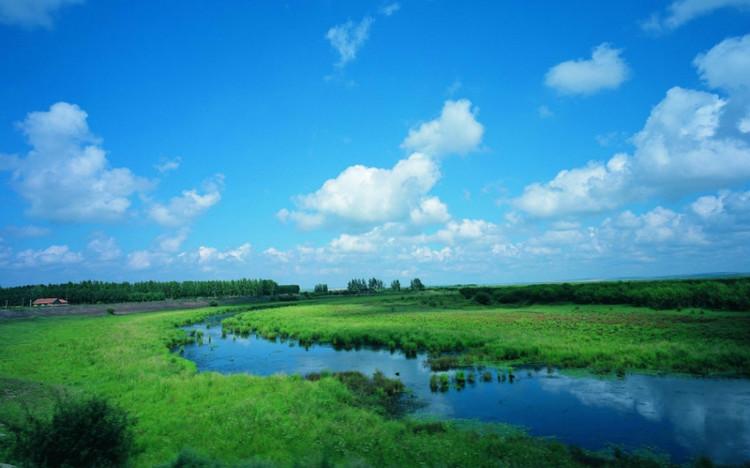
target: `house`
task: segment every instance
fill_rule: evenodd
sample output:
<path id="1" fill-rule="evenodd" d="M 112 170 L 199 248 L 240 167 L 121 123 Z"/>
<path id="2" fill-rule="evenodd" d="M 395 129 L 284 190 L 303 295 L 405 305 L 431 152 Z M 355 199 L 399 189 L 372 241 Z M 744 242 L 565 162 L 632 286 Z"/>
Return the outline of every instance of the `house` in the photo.
<path id="1" fill-rule="evenodd" d="M 34 300 L 32 304 L 34 306 L 55 306 L 68 305 L 68 301 L 64 299 L 58 298 L 39 298 Z"/>

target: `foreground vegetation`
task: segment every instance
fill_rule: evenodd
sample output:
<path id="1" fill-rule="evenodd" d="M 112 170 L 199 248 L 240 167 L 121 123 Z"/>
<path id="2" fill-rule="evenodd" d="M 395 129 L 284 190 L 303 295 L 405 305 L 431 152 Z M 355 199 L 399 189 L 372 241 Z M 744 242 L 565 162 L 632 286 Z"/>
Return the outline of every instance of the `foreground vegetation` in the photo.
<path id="1" fill-rule="evenodd" d="M 429 291 L 421 294 L 396 294 L 302 303 L 294 307 L 260 312 L 248 312 L 225 319 L 222 324 L 227 331 L 241 334 L 256 331 L 266 337 L 290 337 L 305 343 L 326 342 L 345 348 L 369 345 L 403 349 L 408 353 L 429 351 L 437 368 L 452 364 L 480 363 L 507 364 L 538 364 L 572 368 L 586 368 L 599 372 L 625 372 L 629 370 L 702 374 L 750 375 L 750 313 L 717 311 L 700 309 L 660 310 L 614 305 L 584 305 L 480 306 L 454 292 Z"/>
<path id="2" fill-rule="evenodd" d="M 345 348 L 373 344 L 410 351 L 430 350 L 436 367 L 479 361 L 509 364 L 538 363 L 598 370 L 647 370 L 750 375 L 750 313 L 690 309 L 661 311 L 625 306 L 544 305 L 516 307 L 479 305 L 452 290 L 403 293 L 385 293 L 375 296 L 328 297 L 296 303 L 274 304 L 274 308 L 240 307 L 101 317 L 52 317 L 0 322 L 0 462 L 9 460 L 20 451 L 10 428 L 23 425 L 29 410 L 39 422 L 53 415 L 60 391 L 86 402 L 92 397 L 103 398 L 127 413 L 135 442 L 130 462 L 136 466 L 229 466 L 240 463 L 246 466 L 315 466 L 334 465 L 411 466 L 421 464 L 436 466 L 659 466 L 666 461 L 621 454 L 599 455 L 525 435 L 517 430 L 497 425 L 458 426 L 454 423 L 415 421 L 403 416 L 397 400 L 404 387 L 380 375 L 365 377 L 355 373 L 263 377 L 196 372 L 195 366 L 169 350 L 191 339 L 177 326 L 202 320 L 206 315 L 232 310 L 240 313 L 223 321 L 226 330 L 244 333 L 255 330 L 266 336 L 290 336 L 305 342 L 326 341 Z"/>
<path id="3" fill-rule="evenodd" d="M 590 454 L 508 430 L 465 430 L 449 424 L 422 423 L 394 417 L 371 406 L 376 400 L 359 396 L 351 389 L 372 387 L 359 379 L 349 377 L 350 385 L 335 376 L 322 376 L 318 380 L 292 376 L 263 377 L 196 372 L 194 364 L 171 353 L 168 348 L 184 340 L 184 333 L 174 325 L 196 320 L 216 309 L 121 316 L 51 318 L 11 321 L 0 324 L 0 421 L 22 421 L 27 407 L 34 412 L 52 412 L 55 392 L 61 389 L 79 396 L 97 395 L 109 400 L 133 417 L 136 450 L 132 461 L 135 466 L 152 466 L 173 461 L 186 446 L 193 449 L 180 455 L 190 461 L 216 459 L 230 464 L 248 460 L 256 464 L 319 466 L 331 463 L 380 466 L 412 466 L 422 463 L 435 466 L 494 466 L 508 464 L 520 466 L 577 466 Z M 0 440 L 0 455 L 8 460 L 11 441 L 4 426 Z M 631 459 L 621 457 L 606 462 L 615 466 Z"/>

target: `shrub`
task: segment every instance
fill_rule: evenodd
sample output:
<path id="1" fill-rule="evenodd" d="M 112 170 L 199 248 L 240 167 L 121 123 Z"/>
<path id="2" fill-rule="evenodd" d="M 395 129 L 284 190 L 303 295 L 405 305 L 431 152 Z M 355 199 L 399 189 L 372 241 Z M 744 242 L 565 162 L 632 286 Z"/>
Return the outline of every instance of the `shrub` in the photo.
<path id="1" fill-rule="evenodd" d="M 106 311 L 108 315 L 115 315 L 115 310 L 112 308 L 107 308 Z"/>
<path id="2" fill-rule="evenodd" d="M 214 300 L 212 300 L 211 302 L 210 300 L 209 306 L 212 307 L 216 307 L 218 306 L 218 302 Z"/>
<path id="3" fill-rule="evenodd" d="M 134 448 L 134 441 L 131 427 L 133 420 L 122 410 L 112 405 L 104 399 L 94 397 L 89 399 L 77 400 L 66 399 L 58 402 L 51 419 L 39 419 L 30 416 L 27 426 L 16 429 L 16 443 L 14 447 L 14 456 L 24 465 L 43 467 L 56 467 L 63 466 L 78 467 L 91 466 L 112 467 L 125 466 Z"/>
<path id="4" fill-rule="evenodd" d="M 484 291 L 480 291 L 473 297 L 474 301 L 482 305 L 490 305 L 492 302 L 492 296 L 488 293 Z"/>

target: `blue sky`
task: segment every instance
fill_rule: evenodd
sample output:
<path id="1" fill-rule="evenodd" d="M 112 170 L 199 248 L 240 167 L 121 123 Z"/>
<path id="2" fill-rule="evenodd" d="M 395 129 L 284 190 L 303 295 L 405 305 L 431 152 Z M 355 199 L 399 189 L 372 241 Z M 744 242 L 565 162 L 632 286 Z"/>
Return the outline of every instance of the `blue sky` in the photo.
<path id="1" fill-rule="evenodd" d="M 386 280 L 419 277 L 429 284 L 519 282 L 749 270 L 750 207 L 750 0 L 677 0 L 673 2 L 544 2 L 534 3 L 419 1 L 379 2 L 149 2 L 53 0 L 0 0 L 0 285 L 91 279 L 118 280 L 264 277 L 311 286 L 319 281 L 342 287 L 351 276 L 378 276 Z"/>

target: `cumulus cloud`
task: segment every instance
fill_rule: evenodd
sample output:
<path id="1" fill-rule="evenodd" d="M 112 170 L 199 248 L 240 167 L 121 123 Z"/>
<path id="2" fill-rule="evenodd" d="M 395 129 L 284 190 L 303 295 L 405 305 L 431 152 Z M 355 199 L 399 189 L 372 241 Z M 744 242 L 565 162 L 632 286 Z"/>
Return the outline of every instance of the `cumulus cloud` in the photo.
<path id="1" fill-rule="evenodd" d="M 410 130 L 408 135 L 401 145 L 405 149 L 433 156 L 440 156 L 448 154 L 466 154 L 477 149 L 481 141 L 484 131 L 484 126 L 475 119 L 479 111 L 471 106 L 471 101 L 464 99 L 455 101 L 449 100 L 445 102 L 440 116 L 433 120 L 423 123 L 419 126 Z"/>
<path id="2" fill-rule="evenodd" d="M 377 223 L 408 217 L 412 209 L 419 207 L 423 198 L 434 185 L 440 176 L 439 169 L 433 160 L 422 154 L 414 153 L 406 159 L 399 161 L 391 170 L 357 165 L 349 167 L 336 177 L 325 182 L 321 188 L 313 193 L 297 197 L 296 204 L 301 211 L 282 210 L 277 214 L 281 220 L 289 219 L 297 222 L 302 227 L 316 227 L 329 218 L 338 219 L 360 224 Z"/>
<path id="3" fill-rule="evenodd" d="M 81 4 L 84 0 L 0 0 L 0 23 L 11 25 L 18 25 L 29 28 L 39 27 L 50 28 L 53 24 L 53 17 L 58 10 L 69 5 Z"/>
<path id="4" fill-rule="evenodd" d="M 715 189 L 742 182 L 750 177 L 750 147 L 746 141 L 721 135 L 720 128 L 722 111 L 727 102 L 715 94 L 675 87 L 669 90 L 666 96 L 652 111 L 644 127 L 634 138 L 635 151 L 633 155 L 618 154 L 606 163 L 592 162 L 584 167 L 561 171 L 551 182 L 531 184 L 525 188 L 523 194 L 512 202 L 515 207 L 536 216 L 564 216 L 574 213 L 595 212 L 613 209 L 627 202 L 655 195 L 680 195 L 703 189 Z"/>
<path id="5" fill-rule="evenodd" d="M 734 8 L 743 11 L 750 9 L 750 0 L 676 0 L 668 6 L 666 14 L 655 13 L 647 20 L 642 23 L 643 30 L 654 32 L 659 32 L 667 30 L 673 30 L 699 17 L 707 15 L 719 9 Z"/>
<path id="6" fill-rule="evenodd" d="M 281 222 L 292 222 L 302 229 L 313 229 L 335 222 L 353 225 L 371 225 L 410 219 L 415 225 L 426 225 L 445 222 L 450 219 L 447 206 L 435 196 L 430 196 L 429 192 L 440 178 L 440 170 L 435 157 L 451 153 L 464 154 L 477 148 L 480 143 L 484 129 L 476 119 L 476 111 L 468 100 L 445 101 L 440 117 L 410 130 L 409 134 L 402 144 L 403 148 L 415 151 L 408 157 L 399 161 L 390 169 L 356 165 L 348 167 L 336 177 L 328 180 L 315 192 L 295 198 L 296 209 L 290 210 L 285 208 L 278 211 L 276 215 Z"/>
<path id="7" fill-rule="evenodd" d="M 181 195 L 171 198 L 167 204 L 153 203 L 148 210 L 149 215 L 151 219 L 164 226 L 172 227 L 185 225 L 220 201 L 221 197 L 221 191 L 223 187 L 223 175 L 219 174 L 204 182 L 202 194 L 196 189 L 184 190 Z"/>
<path id="8" fill-rule="evenodd" d="M 410 214 L 410 218 L 413 223 L 417 225 L 427 225 L 447 222 L 450 218 L 447 206 L 437 197 L 423 198 L 418 207 L 411 210 Z"/>
<path id="9" fill-rule="evenodd" d="M 603 43 L 593 49 L 591 58 L 565 61 L 552 67 L 545 76 L 545 84 L 563 94 L 571 94 L 590 95 L 606 89 L 615 89 L 628 79 L 630 71 L 628 66 L 621 56 L 622 50 L 613 48 L 609 43 Z"/>
<path id="10" fill-rule="evenodd" d="M 371 16 L 366 16 L 360 22 L 355 23 L 350 20 L 344 23 L 333 27 L 328 30 L 325 37 L 337 52 L 339 56 L 339 60 L 335 65 L 339 67 L 343 67 L 348 63 L 356 58 L 357 54 L 368 38 L 371 25 L 374 20 Z"/>
<path id="11" fill-rule="evenodd" d="M 235 248 L 222 251 L 216 248 L 204 246 L 200 246 L 197 252 L 197 260 L 200 265 L 213 264 L 219 262 L 245 262 L 252 252 L 252 248 L 249 243 L 245 243 Z"/>
<path id="12" fill-rule="evenodd" d="M 750 92 L 750 34 L 740 37 L 729 38 L 721 42 L 705 53 L 699 54 L 694 60 L 694 64 L 698 70 L 701 79 L 705 81 L 708 86 L 727 90 L 731 92 Z"/>
<path id="13" fill-rule="evenodd" d="M 330 244 L 331 249 L 335 251 L 350 253 L 368 253 L 376 251 L 376 245 L 366 236 L 361 236 L 351 235 L 344 233 L 337 238 L 333 239 Z"/>
<path id="14" fill-rule="evenodd" d="M 615 208 L 623 202 L 623 190 L 630 176 L 629 159 L 626 155 L 616 155 L 606 163 L 592 162 L 583 167 L 560 171 L 552 180 L 546 183 L 534 183 L 525 187 L 522 195 L 513 201 L 514 206 L 532 215 L 541 217 L 552 216 L 563 216 L 571 213 L 594 212 Z"/>
<path id="15" fill-rule="evenodd" d="M 92 252 L 99 261 L 111 261 L 119 258 L 122 256 L 122 252 L 114 238 L 100 233 L 94 235 L 87 245 L 88 250 Z"/>
<path id="16" fill-rule="evenodd" d="M 104 221 L 122 218 L 131 205 L 130 197 L 136 192 L 150 187 L 147 181 L 136 176 L 127 168 L 110 168 L 108 159 L 98 140 L 88 129 L 86 112 L 76 105 L 58 101 L 46 111 L 29 113 L 24 121 L 18 124 L 32 149 L 24 158 L 5 159 L 5 170 L 12 170 L 11 185 L 30 205 L 27 211 L 30 216 L 61 222 Z"/>
<path id="17" fill-rule="evenodd" d="M 460 220 L 454 220 L 447 223 L 438 231 L 434 235 L 427 238 L 432 241 L 438 241 L 447 244 L 453 244 L 459 241 L 471 240 L 486 243 L 499 240 L 500 234 L 499 228 L 496 224 L 480 219 L 464 219 Z"/>
<path id="18" fill-rule="evenodd" d="M 35 267 L 53 265 L 75 264 L 83 261 L 83 256 L 78 252 L 71 251 L 67 245 L 52 245 L 45 249 L 39 250 L 28 249 L 17 253 L 16 258 L 18 266 L 25 267 Z"/>

